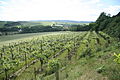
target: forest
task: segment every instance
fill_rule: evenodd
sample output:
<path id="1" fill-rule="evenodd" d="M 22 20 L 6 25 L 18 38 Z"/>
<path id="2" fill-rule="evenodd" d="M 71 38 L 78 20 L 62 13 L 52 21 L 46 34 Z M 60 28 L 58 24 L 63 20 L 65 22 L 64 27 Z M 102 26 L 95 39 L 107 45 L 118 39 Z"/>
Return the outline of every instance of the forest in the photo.
<path id="1" fill-rule="evenodd" d="M 89 24 L 89 26 L 93 28 L 91 29 L 97 31 L 95 32 L 102 31 L 110 35 L 111 36 L 120 38 L 120 11 L 118 14 L 111 17 L 110 14 L 106 14 L 105 12 L 102 12 L 96 21 L 96 22 Z"/>

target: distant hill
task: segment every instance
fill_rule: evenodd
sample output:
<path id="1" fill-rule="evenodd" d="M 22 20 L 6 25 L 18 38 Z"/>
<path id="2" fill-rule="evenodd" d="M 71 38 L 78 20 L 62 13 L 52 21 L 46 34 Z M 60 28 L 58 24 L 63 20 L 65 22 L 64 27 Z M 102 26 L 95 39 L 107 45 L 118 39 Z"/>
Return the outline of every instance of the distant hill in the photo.
<path id="1" fill-rule="evenodd" d="M 76 23 L 90 23 L 95 21 L 80 21 L 68 20 L 32 20 L 30 21 L 34 21 L 47 22 L 63 22 Z"/>
<path id="2" fill-rule="evenodd" d="M 80 21 L 66 20 L 32 20 L 30 21 L 0 21 L 0 28 L 3 27 L 13 27 L 21 25 L 24 26 L 29 26 L 42 25 L 52 25 L 53 23 L 54 22 L 58 24 L 67 24 L 65 23 L 70 24 L 88 24 L 94 21 Z"/>
<path id="3" fill-rule="evenodd" d="M 88 26 L 91 21 L 80 21 L 64 20 L 36 20 L 32 21 L 0 21 L 0 31 L 2 34 L 0 35 L 4 35 L 4 32 L 6 36 L 8 33 L 9 32 L 25 33 L 41 32 L 45 32 L 56 31 L 62 31 L 66 30 L 75 31 L 80 31 L 80 30 L 82 31 L 89 30 L 89 27 Z"/>

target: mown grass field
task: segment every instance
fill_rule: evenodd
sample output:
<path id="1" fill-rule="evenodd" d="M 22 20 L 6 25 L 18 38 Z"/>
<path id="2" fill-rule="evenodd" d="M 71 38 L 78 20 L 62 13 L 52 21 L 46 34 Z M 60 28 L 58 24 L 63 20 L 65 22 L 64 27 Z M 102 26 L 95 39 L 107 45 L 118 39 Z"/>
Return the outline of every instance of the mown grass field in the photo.
<path id="1" fill-rule="evenodd" d="M 59 24 L 64 24 L 77 25 L 81 25 L 85 24 L 88 25 L 90 23 L 77 23 L 65 22 L 38 22 L 41 24 L 46 26 L 46 25 Z"/>
<path id="2" fill-rule="evenodd" d="M 43 33 L 25 34 L 10 35 L 9 37 L 6 36 L 1 38 L 1 40 L 0 44 L 2 45 L 6 45 L 9 43 L 16 41 L 16 42 L 20 40 L 26 41 L 27 40 L 29 41 L 30 39 L 39 37 L 44 36 L 55 36 L 56 34 L 56 37 L 54 39 L 60 34 L 68 35 L 74 34 L 79 36 L 78 40 L 77 38 L 75 42 L 76 44 L 77 42 L 76 46 L 75 51 L 73 46 L 70 51 L 70 52 L 72 55 L 70 61 L 68 58 L 68 50 L 64 50 L 61 54 L 54 58 L 59 60 L 61 64 L 61 66 L 59 70 L 59 74 L 60 80 L 120 80 L 120 71 L 119 73 L 120 68 L 120 64 L 118 64 L 115 62 L 114 61 L 114 57 L 115 59 L 114 53 L 118 53 L 120 52 L 119 47 L 120 47 L 118 44 L 119 42 L 113 38 L 102 32 L 98 32 L 100 33 L 98 34 L 95 32 L 52 32 L 48 33 Z M 45 75 L 46 71 L 47 64 L 44 64 L 43 67 L 44 71 L 40 72 L 39 71 L 36 75 L 37 78 L 35 78 L 34 69 L 35 68 L 39 70 L 41 65 L 39 61 L 39 59 L 36 63 L 26 68 L 24 72 L 15 78 L 15 80 L 36 80 L 56 80 L 55 75 L 55 73 L 50 74 L 46 74 Z M 65 45 L 63 46 L 64 48 L 69 46 L 69 44 L 74 44 L 74 38 L 71 42 L 67 41 Z M 109 39 L 105 38 L 108 37 L 109 37 Z M 59 45 L 59 43 L 55 45 Z M 68 38 L 69 39 L 70 35 Z M 50 60 L 49 58 L 48 61 Z M 64 40 L 64 37 L 63 38 Z"/>

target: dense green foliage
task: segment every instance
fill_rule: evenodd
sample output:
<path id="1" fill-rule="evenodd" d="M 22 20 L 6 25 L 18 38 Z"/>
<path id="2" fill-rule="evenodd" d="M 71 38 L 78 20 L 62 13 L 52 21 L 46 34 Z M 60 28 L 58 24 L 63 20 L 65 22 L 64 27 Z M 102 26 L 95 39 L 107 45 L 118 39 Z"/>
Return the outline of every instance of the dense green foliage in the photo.
<path id="1" fill-rule="evenodd" d="M 114 56 L 117 57 L 113 60 L 116 62 L 120 64 L 120 53 L 118 54 L 114 53 Z"/>
<path id="2" fill-rule="evenodd" d="M 51 26 L 47 26 L 39 25 L 35 25 L 37 26 L 25 27 L 21 28 L 22 32 L 21 30 L 21 33 L 31 33 L 42 32 L 46 32 L 57 31 L 61 31 L 61 28 L 59 27 L 52 28 Z"/>
<path id="3" fill-rule="evenodd" d="M 110 17 L 110 14 L 107 15 L 106 13 L 102 12 L 98 18 L 95 23 L 91 23 L 89 26 L 93 27 L 92 30 L 95 30 L 97 32 L 98 31 L 102 31 L 112 36 L 120 38 L 120 11 L 117 15 Z"/>
<path id="4" fill-rule="evenodd" d="M 92 28 L 90 26 L 86 25 L 72 25 L 67 29 L 70 31 L 88 31 Z"/>

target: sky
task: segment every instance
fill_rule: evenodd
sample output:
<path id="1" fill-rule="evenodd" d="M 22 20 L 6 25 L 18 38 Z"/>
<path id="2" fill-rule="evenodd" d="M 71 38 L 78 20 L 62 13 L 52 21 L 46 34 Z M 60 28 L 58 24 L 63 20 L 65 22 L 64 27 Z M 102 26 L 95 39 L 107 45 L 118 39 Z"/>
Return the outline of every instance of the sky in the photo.
<path id="1" fill-rule="evenodd" d="M 84 21 L 95 21 L 97 19 L 101 12 L 106 12 L 107 14 L 116 15 L 119 11 L 120 13 L 120 0 L 0 0 L 0 20 L 11 21 L 21 21 L 38 20 L 67 20 Z"/>

